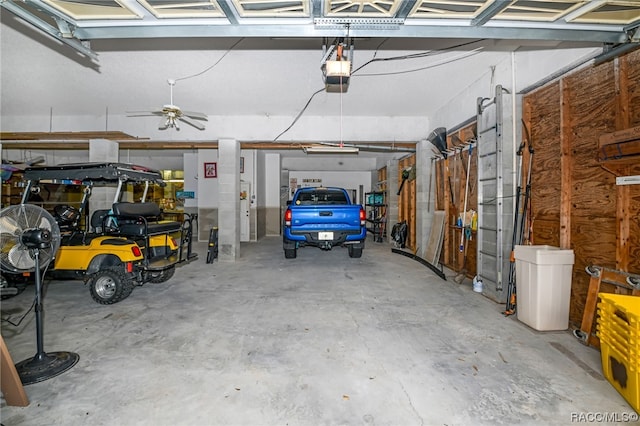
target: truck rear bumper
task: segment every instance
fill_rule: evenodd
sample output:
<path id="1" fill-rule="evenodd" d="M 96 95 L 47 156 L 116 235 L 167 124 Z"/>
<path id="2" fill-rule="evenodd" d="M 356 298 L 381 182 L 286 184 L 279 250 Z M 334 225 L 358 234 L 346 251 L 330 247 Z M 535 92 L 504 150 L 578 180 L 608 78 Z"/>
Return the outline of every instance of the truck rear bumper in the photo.
<path id="1" fill-rule="evenodd" d="M 334 246 L 345 244 L 354 244 L 362 242 L 366 239 L 366 228 L 363 227 L 360 231 L 336 231 L 320 232 L 312 231 L 308 232 L 302 231 L 293 232 L 289 229 L 285 227 L 284 234 L 284 239 L 291 241 L 310 245 L 321 246 L 325 246 L 328 244 Z M 328 232 L 332 235 L 327 235 Z"/>

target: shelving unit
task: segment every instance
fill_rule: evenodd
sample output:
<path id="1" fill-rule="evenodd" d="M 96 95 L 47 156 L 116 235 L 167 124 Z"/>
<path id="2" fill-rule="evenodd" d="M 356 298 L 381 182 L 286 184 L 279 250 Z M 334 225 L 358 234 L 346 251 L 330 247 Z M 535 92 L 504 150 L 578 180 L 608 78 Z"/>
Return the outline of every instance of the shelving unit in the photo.
<path id="1" fill-rule="evenodd" d="M 2 208 L 6 207 L 10 205 L 20 204 L 24 187 L 21 181 L 21 174 L 15 174 L 7 181 L 2 181 L 2 188 L 1 192 L 2 196 L 1 205 Z"/>
<path id="2" fill-rule="evenodd" d="M 385 192 L 377 191 L 375 192 L 371 192 L 365 193 L 365 206 L 367 227 L 367 231 L 372 233 L 375 242 L 382 242 L 384 238 L 386 219 L 386 201 Z"/>

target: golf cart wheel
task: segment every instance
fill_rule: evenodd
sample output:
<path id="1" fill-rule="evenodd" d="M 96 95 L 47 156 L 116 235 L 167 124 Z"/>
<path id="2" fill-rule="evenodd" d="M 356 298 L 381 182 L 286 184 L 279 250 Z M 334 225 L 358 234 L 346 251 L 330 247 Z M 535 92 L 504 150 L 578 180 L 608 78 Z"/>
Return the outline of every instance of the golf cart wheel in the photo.
<path id="1" fill-rule="evenodd" d="M 148 281 L 152 283 L 161 283 L 167 281 L 173 277 L 176 269 L 174 265 L 167 269 L 160 271 L 149 272 L 148 277 Z"/>
<path id="2" fill-rule="evenodd" d="M 126 277 L 124 273 L 117 270 L 109 269 L 98 272 L 93 275 L 90 281 L 90 291 L 92 299 L 100 304 L 107 305 L 117 303 L 130 295 L 133 288 L 133 283 Z"/>

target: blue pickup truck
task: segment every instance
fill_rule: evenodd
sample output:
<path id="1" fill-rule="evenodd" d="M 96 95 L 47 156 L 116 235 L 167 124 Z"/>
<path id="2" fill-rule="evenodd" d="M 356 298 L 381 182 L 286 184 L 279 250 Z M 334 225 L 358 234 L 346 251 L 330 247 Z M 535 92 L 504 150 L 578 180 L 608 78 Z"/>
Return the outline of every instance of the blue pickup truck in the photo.
<path id="1" fill-rule="evenodd" d="M 362 206 L 352 203 L 346 190 L 334 187 L 321 188 L 301 188 L 297 190 L 290 202 L 284 216 L 283 245 L 285 258 L 296 258 L 297 248 L 307 245 L 315 246 L 328 251 L 335 246 L 347 246 L 350 258 L 360 258 L 365 245 L 366 233 L 366 215 Z"/>

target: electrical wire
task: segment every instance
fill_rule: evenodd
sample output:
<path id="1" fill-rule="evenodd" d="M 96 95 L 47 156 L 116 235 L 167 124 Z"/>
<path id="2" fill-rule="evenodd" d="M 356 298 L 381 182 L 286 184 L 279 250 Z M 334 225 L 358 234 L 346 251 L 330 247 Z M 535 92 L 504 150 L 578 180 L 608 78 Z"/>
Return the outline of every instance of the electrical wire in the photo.
<path id="1" fill-rule="evenodd" d="M 428 51 L 412 54 L 383 58 L 376 58 L 377 52 L 379 49 L 388 39 L 384 39 L 376 48 L 374 53 L 374 57 L 351 72 L 351 76 L 366 66 L 372 63 L 377 62 L 414 59 L 427 57 L 436 55 L 446 51 L 470 45 L 476 43 L 484 41 L 486 39 L 480 39 L 455 45 L 436 51 Z M 274 138 L 273 141 L 276 141 L 293 127 L 304 113 L 313 99 L 318 93 L 322 92 L 326 89 L 323 87 L 312 94 L 304 106 L 297 115 L 289 126 Z M 431 68 L 437 66 L 446 64 L 465 58 L 457 58 L 446 62 L 435 65 L 425 67 L 411 71 L 407 71 L 391 73 L 370 74 L 362 75 L 360 76 L 387 75 L 400 74 L 408 72 L 413 72 Z M 474 49 L 475 53 L 478 49 Z"/>
<path id="2" fill-rule="evenodd" d="M 35 305 L 37 300 L 37 296 L 35 296 L 33 301 L 30 307 L 20 318 L 17 323 L 15 323 L 8 318 L 0 318 L 1 321 L 9 324 L 15 327 L 18 327 L 26 317 L 33 309 Z M 47 265 L 42 272 L 36 271 L 36 273 L 41 273 L 42 278 L 46 273 L 50 265 L 51 264 L 47 264 Z M 44 293 L 44 289 L 45 285 L 50 281 L 49 279 L 46 283 L 42 282 L 42 290 Z"/>
<path id="3" fill-rule="evenodd" d="M 372 76 L 378 76 L 397 75 L 411 73 L 425 70 L 433 68 L 455 62 L 475 55 L 479 53 L 482 48 L 478 48 L 464 54 L 451 59 L 419 68 L 401 71 L 382 73 L 371 73 L 359 74 L 359 77 Z"/>
<path id="4" fill-rule="evenodd" d="M 241 38 L 232 45 L 216 62 L 202 71 L 198 73 L 191 75 L 174 79 L 175 82 L 190 79 L 204 74 L 214 68 L 217 64 L 221 62 L 224 57 L 232 51 L 238 44 L 244 40 L 244 38 Z"/>
<path id="5" fill-rule="evenodd" d="M 432 51 L 434 50 L 410 54 L 391 57 L 379 58 L 373 58 L 363 64 L 357 68 L 351 73 L 352 75 L 356 73 L 361 69 L 370 64 L 376 62 L 392 61 L 401 60 L 415 59 L 428 57 L 440 54 L 447 51 L 484 41 L 486 39 L 480 39 L 472 41 L 455 45 L 440 50 Z"/>
<path id="6" fill-rule="evenodd" d="M 35 305 L 36 301 L 35 297 L 33 301 L 33 302 L 29 309 L 24 313 L 17 323 L 15 323 L 8 318 L 1 318 L 1 321 L 9 324 L 15 327 L 18 327 L 26 317 L 33 309 Z"/>
<path id="7" fill-rule="evenodd" d="M 376 58 L 377 54 L 379 50 L 385 42 L 386 43 L 389 39 L 390 38 L 386 38 L 382 40 L 383 41 L 379 43 L 374 52 L 373 58 Z"/>
<path id="8" fill-rule="evenodd" d="M 304 113 L 315 96 L 325 90 L 325 88 L 323 87 L 312 94 L 305 105 L 295 118 L 291 124 L 277 136 L 275 137 L 273 141 L 277 141 L 280 137 L 292 128 L 303 114 Z"/>

